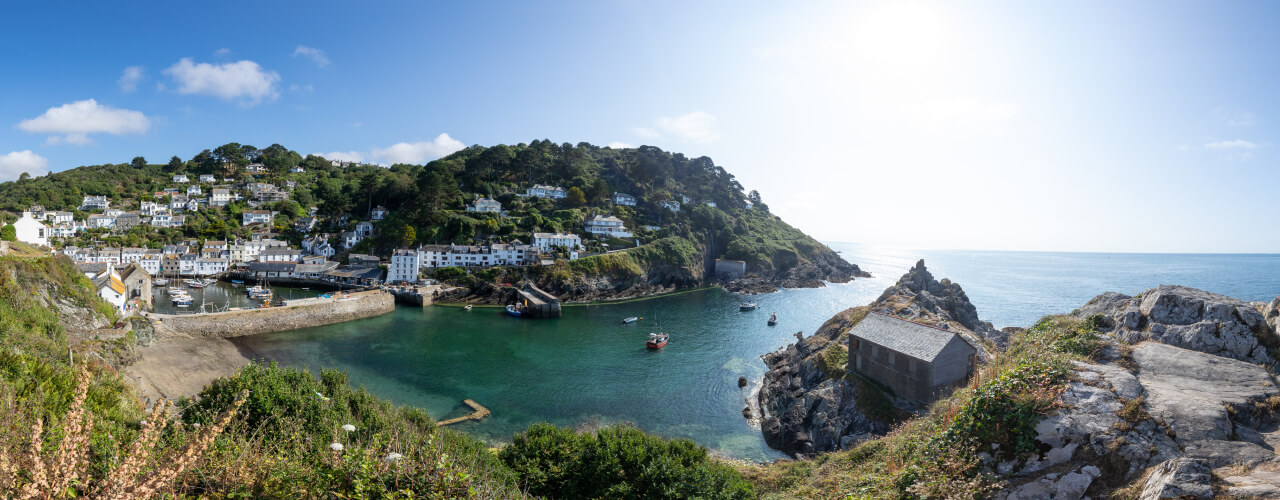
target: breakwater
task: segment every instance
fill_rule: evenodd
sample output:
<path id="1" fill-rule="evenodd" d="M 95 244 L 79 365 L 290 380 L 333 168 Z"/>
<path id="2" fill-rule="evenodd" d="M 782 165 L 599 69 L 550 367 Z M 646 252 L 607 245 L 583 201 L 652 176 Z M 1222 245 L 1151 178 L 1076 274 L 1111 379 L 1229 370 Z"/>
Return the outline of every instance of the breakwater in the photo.
<path id="1" fill-rule="evenodd" d="M 148 314 L 160 336 L 183 337 L 228 338 L 327 325 L 376 316 L 395 311 L 395 298 L 380 289 L 360 292 L 336 294 L 329 298 L 311 298 L 291 300 L 288 305 L 269 308 L 235 310 L 217 313 L 173 315 L 161 314 Z"/>

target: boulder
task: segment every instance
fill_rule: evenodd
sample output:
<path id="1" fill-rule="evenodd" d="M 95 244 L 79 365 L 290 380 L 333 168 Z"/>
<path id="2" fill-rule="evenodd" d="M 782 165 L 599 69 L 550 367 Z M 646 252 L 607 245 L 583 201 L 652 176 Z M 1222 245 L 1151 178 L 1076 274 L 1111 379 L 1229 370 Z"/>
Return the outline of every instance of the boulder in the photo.
<path id="1" fill-rule="evenodd" d="M 1072 314 L 1084 318 L 1096 317 L 1099 328 L 1130 344 L 1151 340 L 1215 355 L 1256 363 L 1270 362 L 1271 358 L 1265 344 L 1280 344 L 1275 328 L 1256 307 L 1237 299 L 1188 287 L 1172 285 L 1162 285 L 1146 291 L 1136 297 L 1110 292 L 1095 297 Z"/>
<path id="2" fill-rule="evenodd" d="M 1155 467 L 1148 477 L 1140 497 L 1141 500 L 1183 499 L 1213 499 L 1212 480 L 1212 472 L 1208 463 L 1201 459 L 1178 458 L 1166 461 Z"/>
<path id="3" fill-rule="evenodd" d="M 895 285 L 887 288 L 871 306 L 875 311 L 907 319 L 936 324 L 940 327 L 949 328 L 949 322 L 959 323 L 968 332 L 957 332 L 966 337 L 976 336 L 991 342 L 1002 349 L 1007 345 L 1012 332 L 995 329 L 991 323 L 979 320 L 976 308 L 969 300 L 961 286 L 946 279 L 936 280 L 927 269 L 923 260 L 919 260 L 914 267 L 901 277 Z M 981 357 L 987 357 L 981 341 L 971 337 L 969 342 L 979 349 Z"/>

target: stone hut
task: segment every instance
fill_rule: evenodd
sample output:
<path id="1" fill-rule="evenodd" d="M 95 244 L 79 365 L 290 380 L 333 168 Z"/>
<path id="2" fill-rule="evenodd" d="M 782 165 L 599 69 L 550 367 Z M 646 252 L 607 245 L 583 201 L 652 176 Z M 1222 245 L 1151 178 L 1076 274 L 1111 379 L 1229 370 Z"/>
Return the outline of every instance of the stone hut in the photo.
<path id="1" fill-rule="evenodd" d="M 848 370 L 867 376 L 888 387 L 898 396 L 919 403 L 931 403 L 944 389 L 964 384 L 976 367 L 976 349 L 955 332 L 878 313 L 870 313 L 850 331 Z"/>
<path id="2" fill-rule="evenodd" d="M 152 279 L 139 263 L 134 262 L 127 265 L 119 271 L 122 282 L 126 289 L 126 299 L 131 301 L 135 299 L 139 299 L 149 308 L 152 304 Z"/>

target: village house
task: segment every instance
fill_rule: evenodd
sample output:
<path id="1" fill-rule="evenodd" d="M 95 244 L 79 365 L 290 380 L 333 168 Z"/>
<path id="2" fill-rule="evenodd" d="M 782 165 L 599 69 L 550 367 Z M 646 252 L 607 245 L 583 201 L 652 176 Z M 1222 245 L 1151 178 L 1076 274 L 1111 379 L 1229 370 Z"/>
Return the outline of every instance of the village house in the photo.
<path id="1" fill-rule="evenodd" d="M 348 267 L 355 269 L 377 268 L 380 262 L 379 258 L 373 255 L 361 254 L 350 254 L 348 257 Z"/>
<path id="2" fill-rule="evenodd" d="M 126 300 L 135 300 L 139 302 L 144 303 L 149 307 L 152 303 L 152 280 L 151 276 L 143 267 L 140 263 L 135 262 L 128 265 L 118 272 L 125 289 Z"/>
<path id="3" fill-rule="evenodd" d="M 128 264 L 136 262 L 143 258 L 147 253 L 147 249 L 135 247 L 126 247 L 121 249 L 121 264 Z"/>
<path id="4" fill-rule="evenodd" d="M 567 190 L 561 187 L 536 184 L 535 185 L 527 189 L 526 196 L 533 197 L 557 199 L 562 199 L 567 197 Z"/>
<path id="5" fill-rule="evenodd" d="M 562 247 L 571 250 L 571 259 L 576 259 L 576 250 L 582 246 L 580 237 L 575 234 L 549 233 L 533 233 L 533 237 L 532 244 L 543 252 L 550 252 L 556 247 Z"/>
<path id="6" fill-rule="evenodd" d="M 45 208 L 41 205 L 33 205 L 28 210 L 31 214 L 32 218 L 43 222 L 46 218 L 46 212 Z"/>
<path id="7" fill-rule="evenodd" d="M 136 262 L 147 274 L 154 277 L 160 275 L 162 271 L 162 265 L 163 255 L 158 252 L 148 254 Z"/>
<path id="8" fill-rule="evenodd" d="M 171 195 L 169 205 L 170 211 L 175 213 L 186 210 L 189 199 L 184 195 Z"/>
<path id="9" fill-rule="evenodd" d="M 888 387 L 898 396 L 921 403 L 931 402 L 945 389 L 965 383 L 976 367 L 976 349 L 955 332 L 873 312 L 869 314 L 849 332 L 849 353 L 848 370 L 867 376 Z"/>
<path id="10" fill-rule="evenodd" d="M 388 269 L 386 281 L 389 283 L 407 282 L 412 283 L 417 281 L 419 272 L 421 255 L 417 251 L 409 249 L 398 249 L 392 254 L 390 265 Z"/>
<path id="11" fill-rule="evenodd" d="M 115 221 L 114 217 L 102 214 L 92 214 L 88 216 L 88 227 L 93 228 L 109 228 L 114 227 Z"/>
<path id="12" fill-rule="evenodd" d="M 384 206 L 380 205 L 374 208 L 371 212 L 371 219 L 375 221 L 379 221 L 385 219 L 389 212 Z"/>
<path id="13" fill-rule="evenodd" d="M 475 212 L 501 213 L 502 209 L 501 203 L 493 199 L 482 197 L 476 199 L 473 203 L 466 205 L 466 211 Z"/>
<path id="14" fill-rule="evenodd" d="M 131 212 L 116 216 L 113 228 L 113 231 L 120 233 L 124 233 L 141 224 L 142 220 L 140 215 L 136 213 Z"/>
<path id="15" fill-rule="evenodd" d="M 209 200 L 209 205 L 217 207 L 222 207 L 228 205 L 232 200 L 232 196 L 230 190 L 225 188 L 213 188 Z"/>
<path id="16" fill-rule="evenodd" d="M 374 230 L 374 227 L 372 223 L 368 221 L 359 221 L 355 227 L 355 231 L 362 239 L 372 235 Z"/>
<path id="17" fill-rule="evenodd" d="M 216 182 L 216 176 L 209 174 L 203 174 L 198 177 L 200 183 L 212 183 Z"/>
<path id="18" fill-rule="evenodd" d="M 339 238 L 342 248 L 349 250 L 359 243 L 363 239 L 359 234 L 354 231 L 347 231 L 341 233 Z"/>
<path id="19" fill-rule="evenodd" d="M 681 202 L 674 200 L 668 200 L 659 203 L 659 207 L 675 212 L 679 212 L 681 208 Z"/>
<path id="20" fill-rule="evenodd" d="M 121 313 L 125 312 L 127 300 L 125 286 L 114 269 L 109 266 L 92 279 L 98 295 L 114 307 Z"/>
<path id="21" fill-rule="evenodd" d="M 627 238 L 634 234 L 627 230 L 623 221 L 617 217 L 596 215 L 584 223 L 584 230 L 598 237 Z"/>
<path id="22" fill-rule="evenodd" d="M 635 196 L 628 194 L 618 192 L 614 192 L 613 195 L 614 203 L 617 205 L 632 206 L 636 206 L 637 200 Z"/>
<path id="23" fill-rule="evenodd" d="M 92 210 L 105 210 L 108 208 L 110 203 L 106 196 L 84 196 L 82 203 L 79 207 L 79 210 L 85 211 Z"/>
<path id="24" fill-rule="evenodd" d="M 293 227 L 296 231 L 303 233 L 308 233 L 315 228 L 317 221 L 315 217 L 303 217 L 294 222 Z"/>
<path id="25" fill-rule="evenodd" d="M 198 185 L 192 185 L 187 188 L 186 193 L 188 197 L 199 196 L 203 194 L 202 188 Z"/>
<path id="26" fill-rule="evenodd" d="M 76 227 L 71 224 L 59 224 L 50 228 L 50 236 L 56 238 L 71 238 L 75 236 L 76 232 Z"/>
<path id="27" fill-rule="evenodd" d="M 177 174 L 172 177 L 172 181 L 175 183 L 189 183 L 189 178 L 185 175 L 181 174 Z"/>
<path id="28" fill-rule="evenodd" d="M 220 274 L 226 272 L 229 266 L 229 260 L 222 258 L 206 258 L 198 257 L 194 259 L 194 268 L 191 274 L 198 276 L 210 276 Z"/>
<path id="29" fill-rule="evenodd" d="M 186 217 L 185 215 L 169 215 L 170 220 L 169 227 L 182 227 L 185 225 Z"/>
<path id="30" fill-rule="evenodd" d="M 70 224 L 74 222 L 74 216 L 72 212 L 60 211 L 46 212 L 46 220 L 50 223 L 55 225 Z"/>
<path id="31" fill-rule="evenodd" d="M 153 201 L 141 201 L 140 204 L 140 211 L 141 215 L 148 216 L 153 216 L 155 213 L 158 205 Z"/>
<path id="32" fill-rule="evenodd" d="M 302 256 L 302 251 L 298 249 L 286 248 L 280 248 L 278 247 L 265 249 L 260 252 L 257 259 L 260 262 L 298 262 Z"/>
<path id="33" fill-rule="evenodd" d="M 167 214 L 157 214 L 152 216 L 150 224 L 154 227 L 159 228 L 166 228 L 171 226 L 172 218 L 174 216 Z"/>
<path id="34" fill-rule="evenodd" d="M 264 224 L 268 225 L 272 223 L 272 212 L 265 210 L 255 210 L 251 211 L 246 211 L 242 213 L 242 226 L 248 226 L 256 224 Z"/>
<path id="35" fill-rule="evenodd" d="M 49 246 L 49 242 L 50 232 L 48 226 L 36 220 L 30 211 L 25 211 L 22 215 L 13 225 L 16 231 L 16 237 L 17 241 L 40 246 Z"/>
<path id="36" fill-rule="evenodd" d="M 304 168 L 300 166 L 296 165 L 292 167 L 291 167 L 289 171 L 291 173 L 297 174 L 306 172 L 305 168 Z"/>
<path id="37" fill-rule="evenodd" d="M 246 171 L 252 173 L 265 173 L 266 169 L 264 165 L 260 163 L 251 163 L 246 167 Z"/>

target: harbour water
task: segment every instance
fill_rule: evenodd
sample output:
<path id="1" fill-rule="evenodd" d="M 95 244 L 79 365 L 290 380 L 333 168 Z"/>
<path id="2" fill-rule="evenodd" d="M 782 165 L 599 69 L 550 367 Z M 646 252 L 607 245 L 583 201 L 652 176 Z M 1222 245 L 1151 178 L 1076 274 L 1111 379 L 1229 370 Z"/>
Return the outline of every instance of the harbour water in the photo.
<path id="1" fill-rule="evenodd" d="M 332 368 L 349 371 L 352 382 L 398 403 L 422 407 L 439 420 L 470 412 L 460 401 L 468 397 L 491 409 L 494 415 L 483 421 L 458 424 L 454 428 L 497 443 L 537 421 L 577 427 L 625 422 L 666 437 L 688 437 L 726 456 L 757 460 L 779 457 L 740 413 L 765 368 L 759 356 L 794 341 L 794 332 L 811 333 L 835 312 L 871 301 L 922 257 L 936 278 L 949 278 L 962 285 L 981 316 L 999 326 L 1027 326 L 1044 314 L 1069 312 L 1104 290 L 1133 294 L 1160 284 L 1183 284 L 1248 300 L 1269 300 L 1280 292 L 1280 255 L 1159 255 L 949 251 L 918 251 L 832 243 L 847 258 L 875 276 L 821 289 L 798 289 L 752 297 L 762 308 L 752 312 L 738 312 L 740 297 L 716 288 L 622 304 L 569 306 L 560 320 L 522 320 L 504 315 L 500 309 L 478 307 L 469 312 L 455 307 L 402 308 L 380 317 L 317 328 L 235 339 L 237 343 L 264 359 L 314 370 Z M 649 331 L 670 332 L 671 342 L 661 351 L 650 351 L 642 345 Z M 777 327 L 766 326 L 766 318 L 775 310 L 782 319 Z M 754 381 L 746 390 L 736 386 L 739 375 Z M 622 317 L 644 317 L 636 324 L 621 325 Z"/>
<path id="2" fill-rule="evenodd" d="M 166 286 L 153 286 L 153 301 L 155 312 L 166 314 L 183 314 L 203 312 L 215 312 L 224 311 L 230 308 L 254 308 L 261 305 L 262 301 L 249 299 L 246 295 L 244 286 L 237 287 L 225 282 L 217 282 L 205 288 L 188 288 L 185 280 L 171 280 Z M 323 292 L 306 289 L 274 286 L 270 288 L 277 296 L 285 299 L 314 297 Z M 167 289 L 171 287 L 180 288 L 189 293 L 193 300 L 192 305 L 185 307 L 174 306 Z"/>

